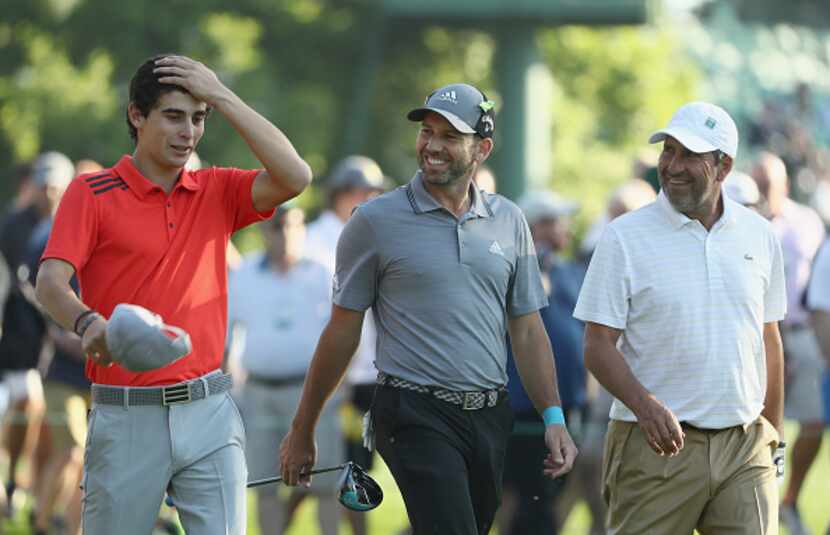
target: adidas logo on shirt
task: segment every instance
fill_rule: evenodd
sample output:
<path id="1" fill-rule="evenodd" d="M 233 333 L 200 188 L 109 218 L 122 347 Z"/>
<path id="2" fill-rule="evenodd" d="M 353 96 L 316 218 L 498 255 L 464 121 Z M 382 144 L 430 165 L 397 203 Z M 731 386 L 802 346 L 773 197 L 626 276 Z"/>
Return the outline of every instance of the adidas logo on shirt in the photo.
<path id="1" fill-rule="evenodd" d="M 493 241 L 489 249 L 490 253 L 498 255 L 504 257 L 504 253 L 502 249 L 497 241 Z"/>

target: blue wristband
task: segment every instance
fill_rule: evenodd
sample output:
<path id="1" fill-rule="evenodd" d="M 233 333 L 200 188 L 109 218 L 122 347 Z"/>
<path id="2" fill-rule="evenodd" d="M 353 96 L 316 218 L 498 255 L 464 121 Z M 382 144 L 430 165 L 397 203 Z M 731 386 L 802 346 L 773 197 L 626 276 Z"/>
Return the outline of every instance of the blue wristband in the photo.
<path id="1" fill-rule="evenodd" d="M 565 420 L 563 411 L 561 407 L 557 406 L 550 406 L 544 410 L 542 415 L 544 420 L 545 426 L 554 425 L 565 425 Z"/>

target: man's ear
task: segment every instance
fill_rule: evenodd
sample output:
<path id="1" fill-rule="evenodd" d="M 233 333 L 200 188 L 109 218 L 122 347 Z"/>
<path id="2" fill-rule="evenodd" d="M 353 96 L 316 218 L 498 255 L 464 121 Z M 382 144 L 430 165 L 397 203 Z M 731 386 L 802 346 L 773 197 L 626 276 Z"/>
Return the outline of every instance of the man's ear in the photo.
<path id="1" fill-rule="evenodd" d="M 718 166 L 718 181 L 722 182 L 731 171 L 733 166 L 733 159 L 728 155 L 724 154 L 721 158 L 721 160 Z"/>
<path id="2" fill-rule="evenodd" d="M 128 106 L 128 116 L 131 124 L 138 130 L 146 118 L 132 101 Z"/>
<path id="3" fill-rule="evenodd" d="M 492 138 L 483 138 L 478 141 L 477 148 L 478 153 L 476 157 L 476 161 L 480 163 L 484 162 L 488 158 L 492 151 L 494 145 Z"/>

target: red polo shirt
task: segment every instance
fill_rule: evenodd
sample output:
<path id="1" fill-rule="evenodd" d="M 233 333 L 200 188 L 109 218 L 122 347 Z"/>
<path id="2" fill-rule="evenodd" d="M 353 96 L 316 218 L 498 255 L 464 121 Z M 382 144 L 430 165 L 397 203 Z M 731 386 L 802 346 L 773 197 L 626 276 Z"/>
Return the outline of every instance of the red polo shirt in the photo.
<path id="1" fill-rule="evenodd" d="M 184 169 L 170 195 L 139 173 L 130 156 L 124 156 L 115 166 L 102 172 L 79 176 L 70 184 L 59 206 L 49 240 L 42 259 L 57 258 L 74 265 L 84 303 L 108 318 L 118 303 L 129 303 L 142 306 L 161 315 L 165 323 L 183 328 L 191 335 L 193 352 L 170 366 L 148 372 L 133 373 L 117 365 L 102 367 L 87 359 L 86 372 L 91 381 L 102 384 L 138 386 L 166 385 L 197 377 L 220 367 L 225 343 L 227 315 L 226 245 L 233 232 L 250 224 L 270 217 L 274 212 L 259 213 L 254 209 L 251 194 L 253 181 L 259 171 L 230 168 L 212 168 L 189 172 Z"/>

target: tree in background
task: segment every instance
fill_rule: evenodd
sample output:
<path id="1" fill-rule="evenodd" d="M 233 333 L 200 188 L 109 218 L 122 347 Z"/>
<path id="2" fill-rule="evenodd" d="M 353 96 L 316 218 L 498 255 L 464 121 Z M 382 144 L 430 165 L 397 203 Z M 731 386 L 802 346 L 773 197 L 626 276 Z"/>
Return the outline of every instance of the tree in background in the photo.
<path id="1" fill-rule="evenodd" d="M 122 3 L 105 0 L 0 0 L 4 16 L 0 24 L 0 160 L 8 167 L 45 149 L 60 149 L 75 158 L 90 157 L 108 164 L 132 149 L 123 118 L 128 79 L 137 64 L 152 54 L 171 51 L 189 54 L 214 66 L 224 81 L 287 132 L 319 177 L 355 140 L 345 139 L 349 119 L 360 91 L 372 92 L 364 141 L 357 141 L 357 149 L 376 158 L 398 183 L 407 180 L 416 166 L 410 152 L 415 128 L 402 115 L 434 87 L 460 79 L 478 85 L 499 101 L 492 70 L 495 41 L 483 30 L 431 26 L 423 27 L 385 21 L 375 0 L 238 0 L 232 4 L 219 0 L 150 0 Z M 656 27 L 597 29 L 578 27 L 552 28 L 538 32 L 540 47 L 555 76 L 554 186 L 585 201 L 588 214 L 598 213 L 606 191 L 628 177 L 632 155 L 644 144 L 647 133 L 665 121 L 672 109 L 695 93 L 697 71 L 679 48 L 670 27 L 662 24 Z M 209 128 L 220 133 L 208 136 L 198 149 L 204 160 L 252 166 L 250 153 L 222 120 L 212 118 Z M 360 82 L 361 64 L 375 53 L 377 69 Z"/>

